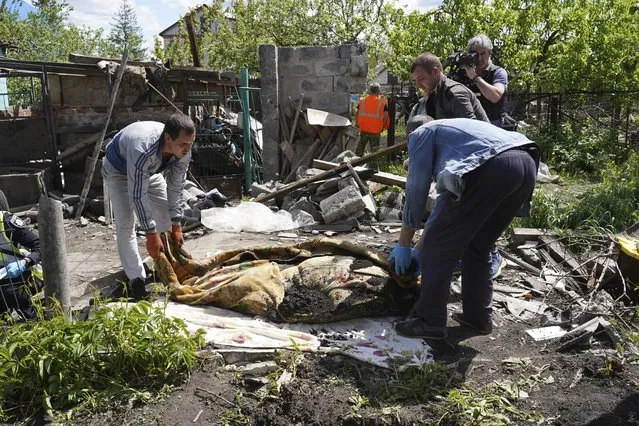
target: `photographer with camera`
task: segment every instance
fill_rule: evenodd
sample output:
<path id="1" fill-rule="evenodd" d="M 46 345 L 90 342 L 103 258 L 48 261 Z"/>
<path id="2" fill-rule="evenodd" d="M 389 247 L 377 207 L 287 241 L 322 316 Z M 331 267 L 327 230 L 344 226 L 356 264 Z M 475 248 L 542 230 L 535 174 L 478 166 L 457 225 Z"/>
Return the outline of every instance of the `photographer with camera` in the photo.
<path id="1" fill-rule="evenodd" d="M 461 81 L 475 93 L 486 113 L 491 123 L 499 127 L 503 127 L 505 111 L 504 108 L 504 95 L 506 91 L 508 83 L 508 79 L 507 72 L 501 67 L 497 66 L 492 63 L 491 57 L 493 45 L 490 39 L 484 33 L 473 37 L 469 40 L 467 49 L 469 54 L 474 56 L 474 64 L 465 64 L 460 67 L 465 73 L 465 77 Z"/>
<path id="2" fill-rule="evenodd" d="M 483 121 L 489 121 L 484 110 L 476 96 L 470 89 L 460 83 L 448 78 L 443 71 L 443 67 L 439 58 L 431 53 L 421 53 L 413 62 L 411 66 L 412 77 L 418 87 L 424 91 L 424 96 L 412 109 L 409 118 L 418 115 L 427 115 L 435 119 L 454 118 L 464 118 L 477 119 Z"/>

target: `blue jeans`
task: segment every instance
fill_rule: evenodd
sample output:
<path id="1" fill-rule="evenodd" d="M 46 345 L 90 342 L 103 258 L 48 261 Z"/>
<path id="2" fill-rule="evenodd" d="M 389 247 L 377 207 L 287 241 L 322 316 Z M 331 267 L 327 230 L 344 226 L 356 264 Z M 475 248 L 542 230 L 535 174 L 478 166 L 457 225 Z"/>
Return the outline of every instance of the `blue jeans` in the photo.
<path id="1" fill-rule="evenodd" d="M 431 326 L 442 327 L 446 325 L 447 315 L 446 308 L 454 269 L 458 259 L 462 260 L 462 299 L 465 319 L 481 324 L 489 323 L 492 313 L 492 281 L 490 277 L 491 258 L 490 253 L 499 237 L 527 199 L 534 188 L 537 173 L 535 162 L 528 152 L 513 148 L 496 156 L 464 176 L 465 188 L 460 200 L 450 193 L 443 193 L 438 197 L 424 230 L 424 246 L 422 252 L 422 286 L 418 300 L 412 310 L 412 314 L 422 318 Z"/>

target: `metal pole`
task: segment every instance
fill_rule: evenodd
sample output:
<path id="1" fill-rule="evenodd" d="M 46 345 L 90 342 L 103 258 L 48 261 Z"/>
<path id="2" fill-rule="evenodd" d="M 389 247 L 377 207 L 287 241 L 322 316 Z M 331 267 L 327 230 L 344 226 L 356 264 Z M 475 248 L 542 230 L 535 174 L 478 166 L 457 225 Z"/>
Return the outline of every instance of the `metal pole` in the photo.
<path id="1" fill-rule="evenodd" d="M 67 262 L 62 202 L 42 195 L 39 200 L 38 215 L 38 223 L 41 248 L 41 261 L 45 283 L 44 289 L 45 295 L 45 305 L 50 309 L 53 305 L 55 300 L 59 301 L 65 314 L 69 319 L 71 306 L 67 268 Z"/>
<path id="2" fill-rule="evenodd" d="M 248 68 L 243 68 L 240 75 L 241 79 L 240 95 L 241 101 L 243 124 L 244 158 L 245 187 L 245 191 L 247 191 L 251 188 L 253 181 L 252 152 L 252 145 L 250 123 L 249 93 L 248 78 Z"/>

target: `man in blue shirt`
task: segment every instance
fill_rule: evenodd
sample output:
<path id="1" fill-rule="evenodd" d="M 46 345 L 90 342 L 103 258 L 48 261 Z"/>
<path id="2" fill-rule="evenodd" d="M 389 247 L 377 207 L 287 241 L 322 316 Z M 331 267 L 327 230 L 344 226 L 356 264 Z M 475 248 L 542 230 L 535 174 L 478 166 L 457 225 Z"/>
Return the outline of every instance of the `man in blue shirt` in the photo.
<path id="1" fill-rule="evenodd" d="M 408 318 L 394 325 L 396 330 L 402 336 L 436 339 L 446 338 L 447 304 L 453 272 L 458 261 L 462 259 L 462 293 L 463 313 L 455 319 L 483 335 L 492 332 L 492 281 L 490 277 L 490 252 L 496 241 L 512 219 L 530 199 L 535 184 L 538 160 L 537 145 L 518 132 L 509 132 L 482 121 L 460 118 L 429 121 L 429 117 L 413 117 L 427 122 L 410 134 L 408 147 L 409 167 L 403 216 L 403 224 L 398 243 L 391 253 L 389 260 L 394 260 L 396 274 L 407 274 L 413 260 L 421 266 L 422 276 L 420 294 Z M 414 232 L 420 228 L 430 184 L 433 179 L 440 194 L 425 225 L 422 238 L 415 248 L 411 248 Z"/>

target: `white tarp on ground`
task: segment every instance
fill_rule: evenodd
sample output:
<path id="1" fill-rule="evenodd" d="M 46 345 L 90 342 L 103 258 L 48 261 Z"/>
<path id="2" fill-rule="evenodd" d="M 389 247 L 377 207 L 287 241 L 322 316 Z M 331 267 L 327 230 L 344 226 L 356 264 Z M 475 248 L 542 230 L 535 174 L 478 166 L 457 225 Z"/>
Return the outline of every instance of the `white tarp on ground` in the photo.
<path id="1" fill-rule="evenodd" d="M 382 367 L 416 365 L 433 362 L 432 349 L 423 339 L 410 339 L 399 336 L 392 327 L 392 318 L 363 318 L 327 324 L 275 324 L 240 313 L 211 306 L 192 306 L 173 302 L 169 302 L 166 308 L 167 315 L 183 319 L 192 331 L 202 328 L 207 332 L 204 337 L 207 343 L 227 347 L 253 349 L 292 349 L 296 347 L 303 351 L 339 352 L 365 362 Z"/>

